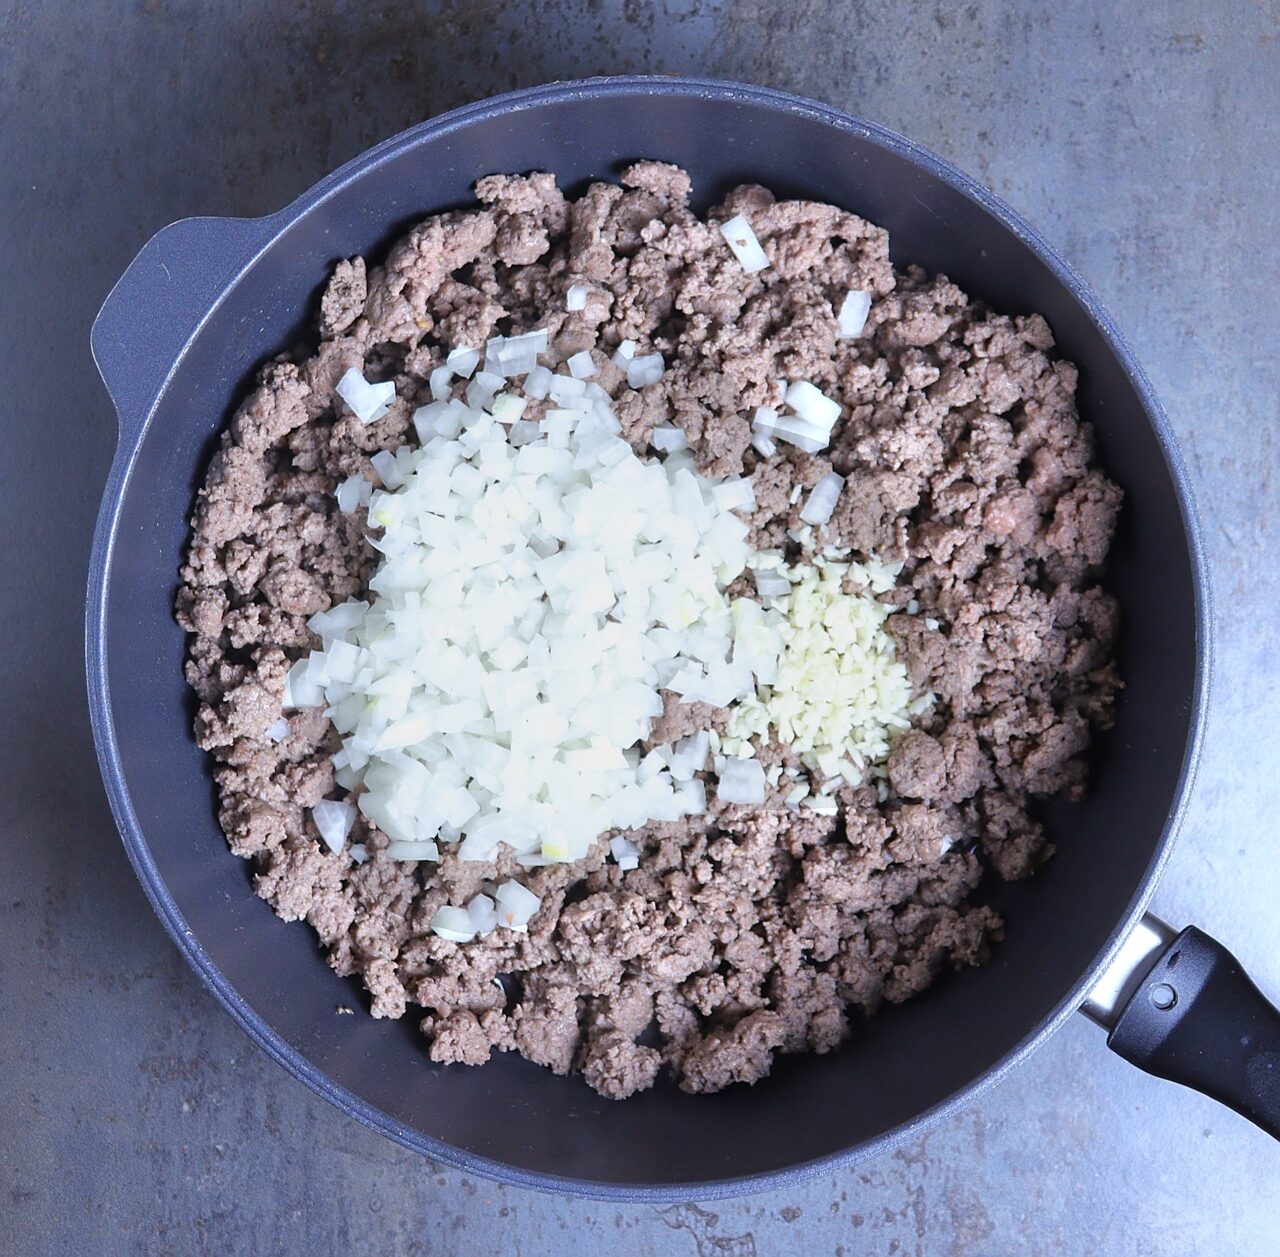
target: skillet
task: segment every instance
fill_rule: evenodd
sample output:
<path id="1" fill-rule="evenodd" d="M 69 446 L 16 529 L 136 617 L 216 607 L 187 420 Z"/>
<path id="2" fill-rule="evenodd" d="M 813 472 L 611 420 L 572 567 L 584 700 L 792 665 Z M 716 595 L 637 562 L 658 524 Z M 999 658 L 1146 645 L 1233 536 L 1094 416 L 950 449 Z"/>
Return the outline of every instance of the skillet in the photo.
<path id="1" fill-rule="evenodd" d="M 482 101 L 411 129 L 356 158 L 278 213 L 254 220 L 190 219 L 166 227 L 144 247 L 109 295 L 93 327 L 93 353 L 119 416 L 120 438 L 94 536 L 87 607 L 87 669 L 94 736 L 106 788 L 126 849 L 155 910 L 201 979 L 257 1044 L 321 1095 L 387 1136 L 457 1168 L 519 1184 L 618 1200 L 703 1199 L 782 1185 L 904 1142 L 997 1082 L 1079 1007 L 1108 1028 L 1110 1045 L 1143 1067 L 1211 1093 L 1275 1134 L 1280 1133 L 1280 1017 L 1222 947 L 1193 928 L 1178 934 L 1144 914 L 1194 776 L 1210 674 L 1210 593 L 1182 460 L 1152 388 L 1095 296 L 1024 220 L 974 181 L 898 134 L 825 106 L 771 90 L 695 79 L 613 78 L 552 85 Z M 212 778 L 190 732 L 191 701 L 183 680 L 184 637 L 171 612 L 191 505 L 217 434 L 259 362 L 306 335 L 319 290 L 336 258 L 377 253 L 420 216 L 470 202 L 473 180 L 491 171 L 550 170 L 570 192 L 643 156 L 673 161 L 691 171 L 699 210 L 738 182 L 759 181 L 780 194 L 834 202 L 889 229 L 894 258 L 942 272 L 1004 313 L 1043 312 L 1065 356 L 1079 365 L 1081 414 L 1094 425 L 1101 464 L 1127 494 L 1107 580 L 1123 606 L 1122 697 L 1085 803 L 1051 805 L 1044 816 L 1059 853 L 1031 882 L 992 887 L 988 900 L 1007 919 L 1007 936 L 986 968 L 962 974 L 868 1021 L 842 1053 L 783 1060 L 759 1086 L 688 1097 L 667 1083 L 620 1104 L 510 1055 L 475 1070 L 432 1065 L 412 1024 L 333 1015 L 356 992 L 322 963 L 309 929 L 285 926 L 250 892 L 243 863 L 230 857 L 216 819 Z"/>

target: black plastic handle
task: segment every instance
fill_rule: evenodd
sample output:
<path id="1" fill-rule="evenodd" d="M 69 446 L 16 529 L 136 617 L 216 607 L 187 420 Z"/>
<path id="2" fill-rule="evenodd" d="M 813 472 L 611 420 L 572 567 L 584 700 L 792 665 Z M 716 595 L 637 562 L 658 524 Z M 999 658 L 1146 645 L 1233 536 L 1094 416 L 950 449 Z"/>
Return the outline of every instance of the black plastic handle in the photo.
<path id="1" fill-rule="evenodd" d="M 1280 1011 L 1262 995 L 1234 956 L 1218 942 L 1194 927 L 1188 927 L 1172 942 L 1125 1005 L 1106 1041 L 1114 1051 L 1146 1072 L 1189 1086 L 1237 1111 L 1280 1140 Z"/>
<path id="2" fill-rule="evenodd" d="M 94 358 L 116 408 L 124 447 L 139 435 L 168 378 L 200 324 L 232 280 L 250 263 L 275 230 L 274 217 L 253 219 L 197 218 L 182 220 L 165 227 L 144 245 L 107 297 L 93 324 L 91 341 Z"/>

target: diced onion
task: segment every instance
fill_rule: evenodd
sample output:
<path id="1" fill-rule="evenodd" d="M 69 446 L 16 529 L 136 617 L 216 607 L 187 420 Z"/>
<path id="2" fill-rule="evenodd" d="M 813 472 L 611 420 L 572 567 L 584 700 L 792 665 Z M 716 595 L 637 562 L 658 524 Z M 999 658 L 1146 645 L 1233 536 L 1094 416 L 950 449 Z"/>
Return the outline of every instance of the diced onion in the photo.
<path id="1" fill-rule="evenodd" d="M 815 453 L 825 448 L 830 443 L 830 432 L 819 426 L 815 425 L 798 416 L 790 415 L 779 415 L 767 431 L 771 437 L 790 443 L 809 453 Z"/>
<path id="2" fill-rule="evenodd" d="M 367 506 L 373 492 L 373 484 L 362 476 L 350 476 L 336 488 L 335 495 L 340 510 L 347 514 L 352 514 L 361 506 Z"/>
<path id="3" fill-rule="evenodd" d="M 324 688 L 307 678 L 308 660 L 300 659 L 294 663 L 286 677 L 282 701 L 282 705 L 286 708 L 312 707 L 321 705 L 325 700 Z"/>
<path id="4" fill-rule="evenodd" d="M 493 899 L 488 895 L 481 893 L 473 897 L 467 904 L 467 912 L 473 929 L 476 934 L 483 936 L 493 930 L 498 925 L 498 912 Z"/>
<path id="5" fill-rule="evenodd" d="M 686 815 L 702 815 L 706 813 L 706 799 L 705 786 L 702 780 L 694 778 L 689 781 L 680 783 L 677 789 L 677 796 L 679 800 L 682 812 Z"/>
<path id="6" fill-rule="evenodd" d="M 431 841 L 403 840 L 394 840 L 388 844 L 385 853 L 389 859 L 400 861 L 438 861 L 439 855 L 437 844 Z"/>
<path id="7" fill-rule="evenodd" d="M 640 851 L 635 843 L 623 836 L 617 836 L 610 840 L 610 851 L 619 868 L 625 871 L 638 868 Z"/>
<path id="8" fill-rule="evenodd" d="M 567 365 L 573 378 L 586 380 L 595 374 L 596 368 L 590 352 L 582 351 L 570 356 L 567 360 Z"/>
<path id="9" fill-rule="evenodd" d="M 527 406 L 527 399 L 508 393 L 502 393 L 494 398 L 490 406 L 490 412 L 495 420 L 504 424 L 513 424 L 521 418 Z"/>
<path id="10" fill-rule="evenodd" d="M 395 385 L 393 381 L 375 384 L 370 384 L 359 370 L 353 367 L 347 370 L 337 384 L 336 391 L 358 419 L 365 424 L 372 423 L 383 417 L 389 411 L 389 404 L 395 397 Z"/>
<path id="11" fill-rule="evenodd" d="M 437 909 L 430 922 L 430 929 L 441 938 L 456 943 L 464 943 L 472 941 L 477 934 L 470 914 L 467 909 L 446 905 Z"/>
<path id="12" fill-rule="evenodd" d="M 787 577 L 776 571 L 763 571 L 757 570 L 752 573 L 758 594 L 762 597 L 773 597 L 784 596 L 790 593 L 791 583 Z"/>
<path id="13" fill-rule="evenodd" d="M 689 448 L 687 439 L 682 429 L 672 425 L 661 425 L 654 428 L 650 435 L 650 444 L 656 449 L 665 453 L 672 453 Z"/>
<path id="14" fill-rule="evenodd" d="M 587 288 L 580 284 L 572 284 L 566 292 L 566 309 L 570 312 L 576 312 L 585 309 L 588 292 Z"/>
<path id="15" fill-rule="evenodd" d="M 756 500 L 751 480 L 744 478 L 736 478 L 723 481 L 713 489 L 713 498 L 721 510 L 730 510 L 755 511 Z"/>
<path id="16" fill-rule="evenodd" d="M 390 489 L 398 488 L 404 482 L 399 470 L 395 454 L 388 450 L 381 450 L 374 454 L 370 460 L 371 464 L 381 480 L 384 487 Z"/>
<path id="17" fill-rule="evenodd" d="M 863 290 L 849 290 L 842 303 L 838 313 L 838 336 L 842 338 L 858 338 L 863 332 L 871 306 L 871 293 Z"/>
<path id="18" fill-rule="evenodd" d="M 752 228 L 743 216 L 736 216 L 720 226 L 720 231 L 745 272 L 754 273 L 769 267 L 769 260 Z"/>
<path id="19" fill-rule="evenodd" d="M 330 850 L 336 853 L 341 851 L 353 825 L 356 813 L 355 807 L 345 802 L 327 800 L 323 800 L 312 807 L 312 818 L 321 837 Z"/>
<path id="20" fill-rule="evenodd" d="M 755 492 L 745 478 L 715 484 L 698 476 L 678 428 L 656 439 L 671 446 L 663 460 L 642 460 L 624 439 L 609 396 L 598 384 L 542 365 L 531 368 L 522 385 L 508 379 L 515 338 L 494 338 L 483 371 L 464 359 L 448 368 L 473 368 L 462 397 L 432 401 L 413 415 L 420 445 L 379 453 L 371 461 L 385 488 L 370 492 L 369 521 L 381 562 L 369 580 L 371 598 L 337 605 L 310 620 L 324 645 L 291 668 L 283 688 L 285 706 L 323 706 L 342 740 L 333 771 L 365 818 L 387 837 L 386 859 L 433 860 L 448 843 L 463 860 L 491 860 L 503 844 L 528 866 L 583 859 L 598 835 L 705 810 L 705 797 L 689 784 L 706 763 L 708 736 L 682 740 L 671 766 L 633 751 L 663 711 L 662 689 L 722 707 L 750 694 L 777 654 L 734 638 L 734 615 L 723 590 L 747 566 L 749 528 L 733 511 L 751 508 Z M 662 372 L 661 355 L 634 356 L 634 345 L 619 350 L 639 380 Z M 536 391 L 551 402 L 538 422 L 523 420 L 524 403 Z"/>
<path id="21" fill-rule="evenodd" d="M 830 432 L 840 413 L 839 403 L 827 397 L 808 381 L 801 380 L 789 383 L 785 397 L 786 404 L 803 420 L 826 433 Z"/>
<path id="22" fill-rule="evenodd" d="M 766 786 L 763 766 L 756 759 L 725 759 L 719 774 L 717 794 L 721 802 L 730 804 L 759 805 L 764 803 Z"/>
<path id="23" fill-rule="evenodd" d="M 709 734 L 706 730 L 684 737 L 672 747 L 659 748 L 667 762 L 673 779 L 679 782 L 690 780 L 694 774 L 704 769 L 710 748 Z"/>
<path id="24" fill-rule="evenodd" d="M 497 887 L 494 896 L 496 902 L 499 926 L 519 931 L 526 931 L 528 923 L 541 905 L 541 900 L 520 883 L 513 881 L 506 881 Z"/>
<path id="25" fill-rule="evenodd" d="M 290 724 L 286 718 L 282 717 L 272 724 L 266 731 L 267 738 L 274 743 L 280 743 L 288 737 L 290 732 Z"/>
<path id="26" fill-rule="evenodd" d="M 547 330 L 543 329 L 517 336 L 492 338 L 487 342 L 485 356 L 486 369 L 505 377 L 526 374 L 538 365 L 537 357 L 547 351 L 549 338 Z"/>
<path id="27" fill-rule="evenodd" d="M 451 381 L 453 372 L 447 365 L 432 369 L 429 378 L 429 386 L 432 398 L 437 401 L 447 400 L 451 394 Z"/>
<path id="28" fill-rule="evenodd" d="M 628 383 L 632 389 L 639 389 L 659 381 L 664 373 L 664 362 L 660 353 L 654 353 L 649 355 L 633 357 L 626 362 L 626 370 Z"/>
<path id="29" fill-rule="evenodd" d="M 523 391 L 526 397 L 537 400 L 546 399 L 554 375 L 547 367 L 537 366 L 525 376 Z"/>
<path id="30" fill-rule="evenodd" d="M 827 473 L 820 478 L 800 512 L 800 517 L 805 523 L 819 525 L 827 523 L 831 518 L 845 482 L 844 478 L 835 473 Z"/>
<path id="31" fill-rule="evenodd" d="M 451 350 L 446 359 L 446 364 L 455 375 L 462 378 L 469 378 L 479 364 L 480 358 L 480 352 L 476 349 L 460 346 Z"/>

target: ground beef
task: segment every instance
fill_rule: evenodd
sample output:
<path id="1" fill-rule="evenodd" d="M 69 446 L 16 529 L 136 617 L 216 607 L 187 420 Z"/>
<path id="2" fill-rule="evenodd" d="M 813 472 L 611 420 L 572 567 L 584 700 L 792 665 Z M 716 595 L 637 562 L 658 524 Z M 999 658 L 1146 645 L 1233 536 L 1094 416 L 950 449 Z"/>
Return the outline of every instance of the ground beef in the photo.
<path id="1" fill-rule="evenodd" d="M 340 260 L 320 304 L 319 345 L 309 358 L 269 362 L 229 424 L 198 496 L 176 614 L 192 636 L 186 675 L 197 696 L 196 740 L 213 755 L 222 823 L 233 851 L 252 862 L 256 890 L 286 920 L 307 919 L 338 972 L 362 978 L 374 1017 L 400 1017 L 417 1005 L 433 1061 L 477 1064 L 510 1050 L 618 1098 L 651 1086 L 664 1066 L 686 1091 L 711 1091 L 766 1076 L 777 1053 L 829 1052 L 854 1035 L 859 1017 L 920 992 L 946 970 L 984 962 L 1003 923 L 977 896 L 985 870 L 1006 879 L 1027 876 L 1051 853 L 1035 800 L 1083 793 L 1092 736 L 1111 722 L 1117 604 L 1097 583 L 1119 510 L 1121 491 L 1093 466 L 1092 433 L 1076 413 L 1074 367 L 1058 358 L 1043 318 L 998 315 L 942 277 L 891 265 L 885 231 L 833 206 L 777 199 L 761 186 L 738 187 L 703 220 L 688 209 L 689 177 L 671 166 L 644 161 L 568 202 L 549 175 L 487 177 L 476 186 L 481 206 L 428 218 L 393 246 L 382 265 Z M 806 560 L 793 538 L 803 493 L 832 468 L 848 480 L 822 541 L 904 564 L 887 625 L 916 690 L 938 699 L 895 744 L 881 785 L 839 790 L 840 815 L 712 805 L 708 816 L 634 831 L 641 867 L 625 874 L 606 859 L 603 841 L 579 864 L 520 871 L 505 851 L 489 864 L 390 862 L 384 836 L 360 819 L 351 838 L 370 854 L 362 865 L 321 845 L 307 809 L 336 792 L 330 760 L 340 741 L 319 710 L 289 712 L 285 738 L 272 740 L 288 664 L 316 644 L 306 617 L 362 591 L 377 557 L 363 536 L 364 515 L 338 512 L 333 488 L 353 472 L 375 479 L 369 456 L 412 439 L 409 416 L 450 346 L 547 326 L 558 357 L 598 342 L 598 379 L 613 395 L 625 436 L 642 453 L 656 423 L 678 424 L 706 474 L 750 476 L 757 496 L 752 542 Z M 778 378 L 808 378 L 843 405 L 830 447 L 813 457 L 784 444 L 767 460 L 750 447 L 751 409 L 778 401 Z M 429 932 L 434 910 L 517 872 L 543 902 L 526 936 L 503 931 L 460 947 Z M 365 427 L 335 397 L 336 381 L 349 366 L 398 385 L 389 415 Z M 622 338 L 665 356 L 664 379 L 635 392 L 607 357 Z M 772 262 L 749 276 L 727 250 L 716 224 L 746 213 Z M 717 726 L 724 712 L 667 696 L 653 742 Z M 874 304 L 863 336 L 840 340 L 834 312 L 850 287 L 870 291 Z M 586 289 L 585 309 L 567 313 L 564 293 L 574 283 Z M 765 763 L 789 763 L 785 748 L 764 746 Z"/>

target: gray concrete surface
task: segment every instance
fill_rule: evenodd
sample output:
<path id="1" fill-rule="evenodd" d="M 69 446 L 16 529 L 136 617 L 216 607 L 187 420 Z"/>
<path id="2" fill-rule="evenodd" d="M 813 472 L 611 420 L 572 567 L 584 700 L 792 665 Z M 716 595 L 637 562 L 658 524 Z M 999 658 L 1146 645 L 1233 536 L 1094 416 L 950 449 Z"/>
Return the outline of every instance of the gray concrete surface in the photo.
<path id="1" fill-rule="evenodd" d="M 1280 14 L 1273 3 L 944 3 L 940 0 L 793 0 L 789 3 L 444 0 L 441 4 L 2 1 L 0 5 L 0 490 L 3 837 L 0 841 L 0 1250 L 11 1254 L 623 1252 L 730 1257 L 758 1254 L 1258 1254 L 1280 1251 L 1280 1149 L 1240 1118 L 1110 1058 L 1097 1031 L 1080 1019 L 991 1094 L 915 1145 L 800 1189 L 699 1208 L 616 1207 L 536 1195 L 441 1171 L 344 1118 L 252 1048 L 179 961 L 127 868 L 100 790 L 85 718 L 80 659 L 82 587 L 92 516 L 115 434 L 87 353 L 88 322 L 114 277 L 156 227 L 187 214 L 253 214 L 273 209 L 367 144 L 460 101 L 551 78 L 615 71 L 693 71 L 781 86 L 844 105 L 907 133 L 967 168 L 1029 215 L 1087 275 L 1127 331 L 1173 415 L 1198 491 L 1218 601 L 1218 674 L 1202 776 L 1155 907 L 1172 922 L 1196 921 L 1232 945 L 1265 988 L 1280 994 L 1280 878 L 1275 817 L 1280 801 L 1280 564 L 1277 308 L 1277 66 Z"/>

